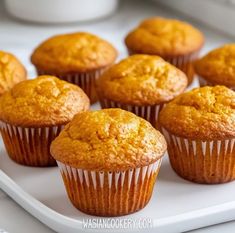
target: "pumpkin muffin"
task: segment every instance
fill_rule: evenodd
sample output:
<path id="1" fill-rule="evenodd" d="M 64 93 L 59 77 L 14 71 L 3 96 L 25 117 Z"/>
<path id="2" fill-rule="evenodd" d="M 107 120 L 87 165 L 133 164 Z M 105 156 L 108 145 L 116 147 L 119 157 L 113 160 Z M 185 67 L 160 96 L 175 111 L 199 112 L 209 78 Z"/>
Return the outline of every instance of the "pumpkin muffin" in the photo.
<path id="1" fill-rule="evenodd" d="M 203 86 L 207 85 L 211 86 L 218 85 L 224 85 L 231 89 L 235 90 L 235 44 L 227 44 L 210 52 L 206 55 L 197 61 L 195 63 L 195 70 L 196 72 L 199 76 L 200 85 Z"/>
<path id="2" fill-rule="evenodd" d="M 76 113 L 88 110 L 89 106 L 89 100 L 85 93 L 77 86 L 66 82 L 51 76 L 41 76 L 33 80 L 24 81 L 16 85 L 9 91 L 4 93 L 0 98 L 0 110 L 1 132 L 6 149 L 11 159 L 20 164 L 31 166 L 51 166 L 56 164 L 55 160 L 50 156 L 49 147 L 51 142 L 59 133 L 65 124 L 67 124 L 73 117 Z"/>
<path id="3" fill-rule="evenodd" d="M 161 163 L 162 157 L 166 149 L 166 143 L 164 138 L 159 131 L 155 130 L 148 122 L 132 113 L 119 109 L 103 109 L 105 110 L 91 111 L 77 114 L 73 119 L 60 134 L 51 144 L 51 154 L 56 160 L 59 166 L 69 198 L 75 207 L 88 214 L 103 216 L 116 216 L 128 214 L 142 209 L 150 200 L 153 188 Z"/>
<path id="4" fill-rule="evenodd" d="M 179 175 L 186 179 L 194 182 L 211 184 L 214 183 L 222 183 L 231 181 L 235 179 L 235 92 L 223 86 L 218 86 L 210 87 L 206 87 L 198 88 L 183 94 L 177 97 L 171 102 L 167 104 L 161 112 L 159 118 L 160 125 L 168 144 L 168 151 L 172 167 Z"/>
<path id="5" fill-rule="evenodd" d="M 125 42 L 130 54 L 145 54 L 156 55 L 160 56 L 167 61 L 174 65 L 180 69 L 185 72 L 188 78 L 188 85 L 193 81 L 194 73 L 192 63 L 198 56 L 198 54 L 204 43 L 204 37 L 202 33 L 191 25 L 185 22 L 177 20 L 158 17 L 154 17 L 152 18 L 146 19 L 139 24 L 139 26 L 129 33 L 125 39 Z"/>
<path id="6" fill-rule="evenodd" d="M 94 87 L 95 85 L 95 81 L 107 67 L 113 64 L 117 56 L 117 50 L 108 42 L 92 34 L 83 32 L 69 34 L 57 35 L 50 38 L 45 41 L 36 48 L 31 57 L 31 61 L 35 66 L 39 75 L 46 74 L 54 75 L 66 81 L 79 85 L 89 97 L 92 103 L 96 101 L 97 99 Z"/>
<path id="7" fill-rule="evenodd" d="M 156 123 L 158 116 L 160 110 L 164 104 L 183 92 L 187 86 L 187 78 L 185 74 L 177 68 L 166 62 L 161 58 L 157 56 L 145 55 L 133 55 L 114 65 L 101 76 L 97 83 L 97 90 L 102 108 L 110 108 L 115 107 L 124 109 L 130 111 L 154 124 Z"/>
<path id="8" fill-rule="evenodd" d="M 2 51 L 0 51 L 0 95 L 1 95 L 6 91 L 10 90 L 14 85 L 26 79 L 27 77 L 26 70 L 19 60 L 13 55 L 9 53 Z"/>

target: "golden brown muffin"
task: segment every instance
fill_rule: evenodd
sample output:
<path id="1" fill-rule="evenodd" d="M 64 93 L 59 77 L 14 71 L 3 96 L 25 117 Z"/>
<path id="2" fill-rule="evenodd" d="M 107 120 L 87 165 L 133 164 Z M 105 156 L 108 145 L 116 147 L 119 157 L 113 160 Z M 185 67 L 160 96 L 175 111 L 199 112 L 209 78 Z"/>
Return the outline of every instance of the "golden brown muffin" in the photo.
<path id="1" fill-rule="evenodd" d="M 132 112 L 144 118 L 154 124 L 156 122 L 159 110 L 164 104 L 183 92 L 187 86 L 187 78 L 183 72 L 166 62 L 161 58 L 157 56 L 145 55 L 133 55 L 113 66 L 101 76 L 97 83 L 97 89 L 101 103 L 102 108 L 118 107 Z"/>
<path id="2" fill-rule="evenodd" d="M 118 109 L 105 109 L 103 110 L 84 112 L 76 115 L 72 121 L 68 124 L 60 135 L 53 142 L 51 146 L 51 153 L 56 160 L 75 168 L 79 168 L 96 171 L 120 171 L 145 166 L 159 159 L 163 154 L 166 149 L 166 145 L 163 136 L 146 121 L 126 111 Z"/>
<path id="3" fill-rule="evenodd" d="M 205 80 L 207 85 L 224 85 L 232 89 L 235 89 L 235 44 L 228 44 L 213 50 L 203 57 L 197 61 L 195 63 L 195 70 L 198 75 L 203 79 Z"/>
<path id="4" fill-rule="evenodd" d="M 35 66 L 39 75 L 46 74 L 54 75 L 64 80 L 80 86 L 88 96 L 92 104 L 97 101 L 97 96 L 95 90 L 95 82 L 104 71 L 106 69 L 113 64 L 117 56 L 117 50 L 108 42 L 92 34 L 83 32 L 79 32 L 77 33 L 64 34 L 51 37 L 38 46 L 33 53 L 31 57 L 31 61 Z"/>
<path id="5" fill-rule="evenodd" d="M 191 25 L 185 22 L 173 19 L 169 19 L 157 17 L 153 17 L 145 20 L 140 23 L 138 27 L 129 33 L 125 39 L 125 42 L 130 54 L 135 54 L 137 53 L 142 54 L 159 55 L 167 61 L 180 69 L 185 72 L 188 78 L 188 85 L 192 82 L 194 74 L 192 63 L 198 56 L 198 54 L 204 43 L 204 37 L 202 33 Z"/>
<path id="6" fill-rule="evenodd" d="M 134 105 L 151 105 L 160 104 L 164 102 L 167 102 L 183 92 L 187 86 L 187 79 L 184 73 L 170 64 L 166 62 L 161 58 L 157 56 L 143 55 L 134 55 L 125 59 L 113 66 L 106 72 L 102 76 L 98 81 L 98 87 L 101 97 L 122 103 Z"/>
<path id="7" fill-rule="evenodd" d="M 173 19 L 169 19 L 157 17 L 153 17 L 145 20 L 140 23 L 138 27 L 128 34 L 125 40 L 125 42 L 128 48 L 136 53 L 140 53 L 158 55 L 163 57 L 172 57 L 179 56 L 191 53 L 199 50 L 203 46 L 204 42 L 204 37 L 202 33 L 191 25 L 185 22 Z"/>
<path id="8" fill-rule="evenodd" d="M 198 88 L 183 94 L 174 99 L 173 101 L 166 105 L 160 114 L 159 118 L 160 124 L 171 132 L 176 135 L 193 139 L 210 140 L 215 140 L 213 139 L 221 140 L 225 138 L 231 138 L 235 137 L 235 93 L 224 86 L 217 86 L 213 87 L 208 87 Z"/>
<path id="9" fill-rule="evenodd" d="M 25 68 L 15 56 L 9 53 L 2 51 L 0 51 L 0 95 L 9 90 L 16 84 L 26 79 L 27 74 Z"/>
<path id="10" fill-rule="evenodd" d="M 76 33 L 57 35 L 50 38 L 45 41 L 36 48 L 31 57 L 32 63 L 39 69 L 55 74 L 67 74 L 81 72 L 85 72 L 102 68 L 111 65 L 115 60 L 117 56 L 117 52 L 115 48 L 108 42 L 92 34 L 83 32 L 78 32 Z"/>
<path id="11" fill-rule="evenodd" d="M 200 183 L 224 183 L 235 179 L 235 93 L 224 86 L 220 86 L 208 87 L 198 88 L 183 94 L 175 98 L 172 102 L 168 103 L 160 113 L 159 120 L 161 126 L 168 143 L 168 151 L 172 167 L 182 177 L 189 180 Z"/>
<path id="12" fill-rule="evenodd" d="M 67 124 L 73 117 L 76 113 L 88 110 L 89 108 L 89 99 L 81 89 L 75 85 L 66 82 L 52 76 L 41 76 L 33 80 L 24 81 L 16 85 L 9 91 L 3 94 L 0 98 L 0 109 L 1 131 L 5 146 L 10 157 L 18 163 L 31 166 L 51 166 L 56 164 L 54 159 L 50 155 L 49 149 L 51 141 L 57 136 L 65 124 Z"/>
<path id="13" fill-rule="evenodd" d="M 67 124 L 73 117 L 77 113 L 81 111 L 85 111 L 89 109 L 89 99 L 80 88 L 75 85 L 69 83 L 52 76 L 39 76 L 38 78 L 22 82 L 18 84 L 10 91 L 4 94 L 0 99 L 0 120 L 16 126 L 27 127 L 38 127 Z"/>
<path id="14" fill-rule="evenodd" d="M 51 148 L 51 152 L 53 156 L 58 162 L 67 191 L 69 197 L 74 206 L 80 210 L 89 214 L 104 216 L 115 216 L 122 215 L 137 211 L 145 206 L 151 197 L 153 186 L 161 163 L 161 159 L 166 149 L 166 143 L 164 137 L 146 121 L 129 112 L 119 109 L 105 109 L 91 112 L 86 112 L 77 114 L 56 139 L 52 143 Z"/>

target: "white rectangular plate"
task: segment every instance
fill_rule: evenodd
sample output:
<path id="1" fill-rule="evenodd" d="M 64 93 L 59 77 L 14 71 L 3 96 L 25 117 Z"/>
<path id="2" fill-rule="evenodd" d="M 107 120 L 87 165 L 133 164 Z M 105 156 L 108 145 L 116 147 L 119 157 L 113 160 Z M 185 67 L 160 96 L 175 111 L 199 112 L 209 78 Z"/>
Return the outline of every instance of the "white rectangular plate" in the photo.
<path id="1" fill-rule="evenodd" d="M 192 183 L 184 180 L 177 176 L 171 168 L 166 155 L 160 170 L 160 172 L 151 201 L 144 209 L 136 213 L 126 216 L 120 218 L 140 219 L 147 218 L 152 220 L 153 226 L 147 229 L 139 229 L 142 232 L 180 232 L 231 220 L 235 219 L 235 182 L 218 185 L 201 185 Z M 92 218 L 98 218 L 96 217 L 87 215 L 74 208 L 67 197 L 60 173 L 57 167 L 49 168 L 34 168 L 22 166 L 15 163 L 9 159 L 1 141 L 0 146 L 0 188 L 2 189 L 20 205 L 42 222 L 57 232 L 75 233 L 80 232 L 94 232 L 93 230 L 83 229 L 83 219 Z M 100 229 L 95 232 L 133 232 L 138 229 Z"/>

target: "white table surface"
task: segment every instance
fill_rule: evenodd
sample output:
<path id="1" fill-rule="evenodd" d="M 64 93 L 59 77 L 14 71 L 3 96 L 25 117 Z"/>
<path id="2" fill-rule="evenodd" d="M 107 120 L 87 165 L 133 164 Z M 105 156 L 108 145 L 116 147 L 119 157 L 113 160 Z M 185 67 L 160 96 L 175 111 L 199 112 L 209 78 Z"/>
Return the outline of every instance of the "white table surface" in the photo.
<path id="1" fill-rule="evenodd" d="M 123 44 L 123 40 L 127 32 L 137 24 L 143 18 L 156 15 L 160 15 L 168 17 L 176 17 L 190 21 L 191 20 L 159 6 L 149 1 L 133 1 L 126 1 L 124 0 L 121 5 L 118 11 L 111 17 L 94 22 L 78 24 L 60 25 L 46 25 L 32 24 L 16 21 L 7 15 L 1 2 L 0 7 L 0 49 L 11 52 L 18 56 L 27 68 L 30 77 L 34 77 L 34 70 L 32 65 L 30 64 L 29 57 L 33 48 L 40 42 L 50 36 L 59 33 L 78 31 L 88 31 L 97 34 L 113 43 L 120 52 L 120 58 L 126 56 L 126 51 Z M 54 232 L 31 216 L 18 205 L 8 197 L 0 190 L 0 228 L 4 229 L 10 233 L 49 233 Z M 231 39 L 217 33 L 201 25 L 195 24 L 206 34 L 206 43 L 202 53 L 204 53 L 217 46 L 231 41 Z M 192 232 L 199 233 L 229 233 L 235 231 L 235 222 L 230 222 L 192 231 Z"/>

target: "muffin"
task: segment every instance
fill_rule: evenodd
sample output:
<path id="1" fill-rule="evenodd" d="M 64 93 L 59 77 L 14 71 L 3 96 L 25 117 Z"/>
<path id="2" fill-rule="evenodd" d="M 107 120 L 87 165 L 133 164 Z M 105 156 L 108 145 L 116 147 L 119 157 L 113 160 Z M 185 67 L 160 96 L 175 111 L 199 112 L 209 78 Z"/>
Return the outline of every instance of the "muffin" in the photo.
<path id="1" fill-rule="evenodd" d="M 76 115 L 55 140 L 51 143 L 51 154 L 56 160 L 60 169 L 68 195 L 73 205 L 80 210 L 88 214 L 100 216 L 116 216 L 125 215 L 140 210 L 147 204 L 151 197 L 153 188 L 161 163 L 162 157 L 166 149 L 166 143 L 164 138 L 159 131 L 155 130 L 148 122 L 132 113 L 119 109 L 103 109 L 105 110 L 92 111 L 80 113 Z"/>
<path id="2" fill-rule="evenodd" d="M 13 55 L 9 53 L 2 51 L 0 51 L 0 95 L 9 90 L 16 84 L 26 79 L 27 77 L 26 70 L 19 60 Z"/>
<path id="3" fill-rule="evenodd" d="M 133 55 L 123 60 L 117 64 L 112 66 L 109 70 L 105 72 L 97 82 L 97 90 L 102 108 L 121 108 L 130 111 L 154 124 L 156 123 L 159 111 L 160 111 L 164 104 L 183 92 L 187 86 L 187 76 L 181 71 L 157 56 L 145 55 Z"/>
<path id="4" fill-rule="evenodd" d="M 192 62 L 198 57 L 198 54 L 204 43 L 204 37 L 202 33 L 191 25 L 185 22 L 179 21 L 180 20 L 162 18 L 158 17 L 154 17 L 145 20 L 140 23 L 138 27 L 129 33 L 125 39 L 125 42 L 130 54 L 145 54 L 156 55 L 160 56 L 167 61 L 180 69 L 185 72 L 188 78 L 188 85 L 193 81 L 194 73 Z"/>
<path id="5" fill-rule="evenodd" d="M 210 87 L 206 87 L 198 88 L 183 94 L 177 97 L 171 102 L 167 104 L 161 112 L 159 118 L 161 129 L 168 143 L 168 152 L 171 164 L 177 174 L 186 179 L 194 182 L 211 184 L 228 182 L 235 179 L 235 96 L 235 92 L 223 86 L 218 86 Z"/>
<path id="6" fill-rule="evenodd" d="M 59 134 L 64 125 L 70 121 L 76 113 L 86 111 L 89 107 L 89 100 L 85 93 L 77 86 L 66 82 L 51 76 L 41 76 L 33 80 L 24 81 L 16 85 L 9 91 L 4 93 L 0 98 L 0 121 L 1 125 L 0 129 L 6 149 L 10 158 L 19 164 L 31 166 L 51 166 L 56 165 L 55 160 L 51 157 L 49 149 L 51 141 Z"/>
<path id="7" fill-rule="evenodd" d="M 117 50 L 108 42 L 92 34 L 83 32 L 76 33 L 66 34 L 54 36 L 45 41 L 36 48 L 31 57 L 31 61 L 35 66 L 39 75 L 46 74 L 54 75 L 64 80 L 80 86 L 88 96 L 93 104 L 97 99 L 95 91 L 95 81 L 103 72 L 108 67 L 113 64 L 117 56 Z"/>
<path id="8" fill-rule="evenodd" d="M 210 52 L 206 55 L 200 59 L 196 61 L 194 65 L 196 73 L 199 75 L 199 81 L 201 86 L 205 86 L 207 85 L 211 86 L 218 85 L 223 85 L 233 90 L 235 90 L 235 44 L 227 44 Z"/>

